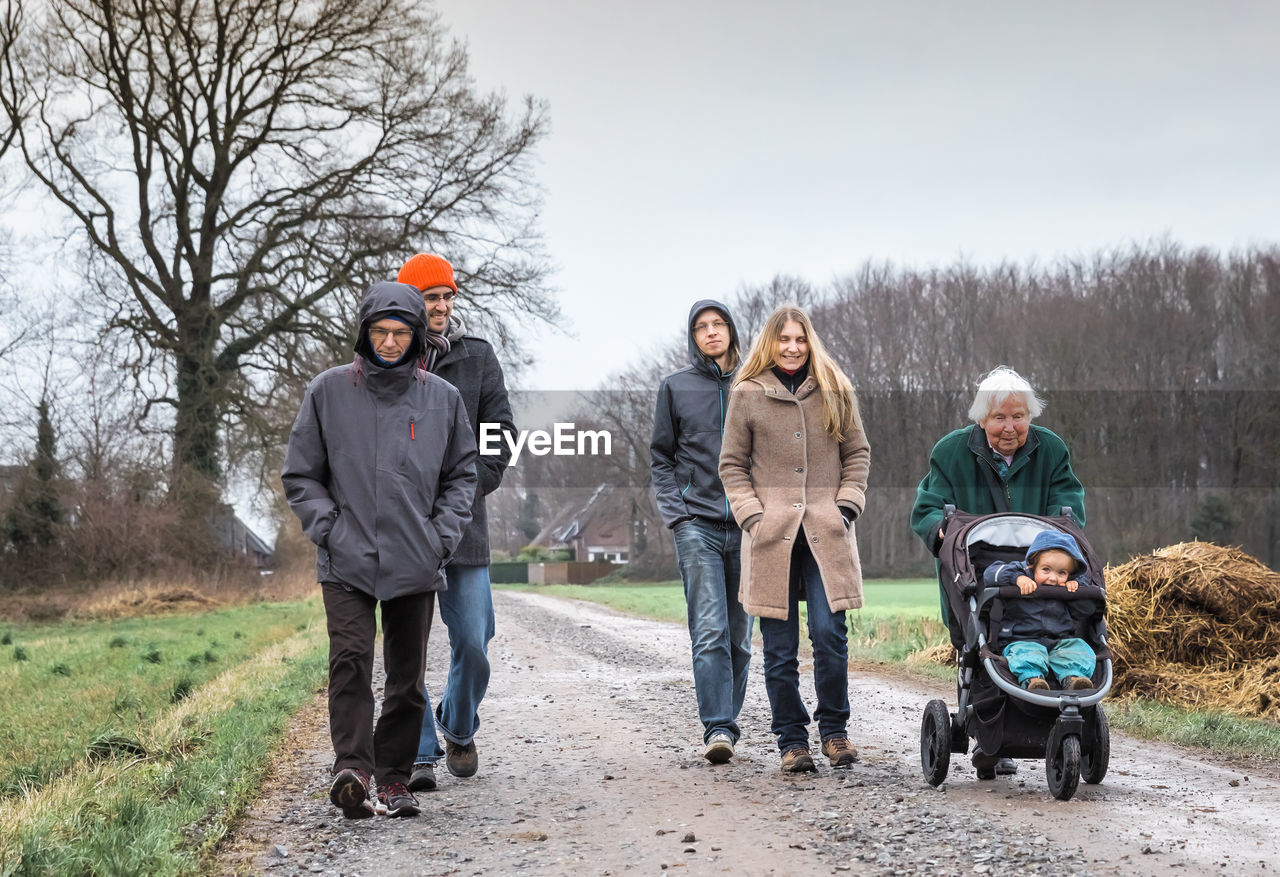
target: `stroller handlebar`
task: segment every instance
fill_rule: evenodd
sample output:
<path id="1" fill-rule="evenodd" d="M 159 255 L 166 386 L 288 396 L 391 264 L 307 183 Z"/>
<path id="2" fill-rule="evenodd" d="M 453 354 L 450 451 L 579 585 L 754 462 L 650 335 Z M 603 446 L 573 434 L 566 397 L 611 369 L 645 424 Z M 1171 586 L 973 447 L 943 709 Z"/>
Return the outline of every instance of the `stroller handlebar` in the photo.
<path id="1" fill-rule="evenodd" d="M 1027 596 L 1037 599 L 1049 599 L 1067 601 L 1090 599 L 1106 601 L 1106 589 L 1091 585 L 1082 584 L 1073 592 L 1061 587 L 1038 588 Z M 982 603 L 988 602 L 993 598 L 998 597 L 1003 600 L 1008 599 L 1015 599 L 1024 596 L 1016 585 L 1007 585 L 998 587 L 989 587 L 982 590 Z"/>

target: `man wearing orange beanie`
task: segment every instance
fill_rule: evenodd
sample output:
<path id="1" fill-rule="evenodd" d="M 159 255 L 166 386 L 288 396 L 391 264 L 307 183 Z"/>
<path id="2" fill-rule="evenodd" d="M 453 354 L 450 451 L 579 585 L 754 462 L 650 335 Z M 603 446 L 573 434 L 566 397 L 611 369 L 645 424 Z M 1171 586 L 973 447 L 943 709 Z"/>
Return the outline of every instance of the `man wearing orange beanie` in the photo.
<path id="1" fill-rule="evenodd" d="M 510 444 L 504 437 L 500 453 L 477 456 L 478 483 L 472 509 L 472 519 L 445 571 L 448 589 L 438 592 L 439 612 L 450 634 L 450 664 L 445 689 L 433 713 L 428 693 L 418 752 L 410 781 L 411 790 L 428 791 L 437 787 L 433 764 L 444 756 L 449 772 L 458 777 L 471 777 L 478 770 L 478 752 L 473 738 L 479 726 L 478 709 L 487 689 L 490 673 L 487 646 L 493 636 L 495 624 L 490 585 L 487 517 L 484 497 L 498 487 L 511 457 Z M 427 344 L 423 360 L 427 369 L 459 389 L 478 444 L 483 423 L 496 423 L 513 440 L 516 433 L 501 366 L 490 343 L 464 329 L 453 311 L 458 292 L 451 263 L 437 254 L 419 253 L 406 260 L 396 279 L 422 290 L 427 313 Z M 437 720 L 446 742 L 442 752 L 436 731 Z"/>

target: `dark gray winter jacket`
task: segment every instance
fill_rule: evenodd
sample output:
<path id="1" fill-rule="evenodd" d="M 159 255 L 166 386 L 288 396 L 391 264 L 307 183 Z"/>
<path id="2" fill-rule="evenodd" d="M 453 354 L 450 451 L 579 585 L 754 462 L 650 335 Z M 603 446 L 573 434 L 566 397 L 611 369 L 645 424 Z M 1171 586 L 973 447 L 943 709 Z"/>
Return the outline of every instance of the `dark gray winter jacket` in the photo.
<path id="1" fill-rule="evenodd" d="M 739 349 L 739 337 L 732 317 L 723 303 L 709 299 L 696 302 L 691 308 L 687 325 L 690 364 L 664 379 L 658 391 L 651 444 L 651 478 L 658 511 L 667 527 L 672 528 L 682 521 L 698 517 L 716 521 L 734 523 L 719 475 L 719 462 L 726 410 L 734 372 L 722 373 L 717 364 L 699 351 L 693 331 L 693 319 L 704 309 L 713 308 L 722 313 L 729 326 L 731 348 L 736 355 Z"/>
<path id="2" fill-rule="evenodd" d="M 317 580 L 347 584 L 381 600 L 446 588 L 442 569 L 457 549 L 469 518 L 476 487 L 476 445 L 459 392 L 445 381 L 418 368 L 417 362 L 424 343 L 426 315 L 420 291 L 408 285 L 383 281 L 369 288 L 361 304 L 355 359 L 352 364 L 328 369 L 310 383 L 291 434 L 282 475 L 287 500 L 310 539 L 317 544 Z M 391 367 L 379 365 L 368 342 L 368 324 L 391 316 L 413 327 L 414 339 L 403 360 Z"/>
<path id="3" fill-rule="evenodd" d="M 460 392 L 469 421 L 479 441 L 483 424 L 494 424 L 514 439 L 516 429 L 500 363 L 491 345 L 483 339 L 465 332 L 458 336 L 450 335 L 451 349 L 435 364 L 434 373 L 447 381 Z M 455 564 L 481 566 L 490 564 L 490 551 L 485 497 L 498 488 L 511 457 L 510 445 L 500 437 L 496 443 L 499 453 L 479 455 L 477 459 L 478 487 L 473 501 L 471 521 L 464 532 L 462 540 L 450 562 Z"/>

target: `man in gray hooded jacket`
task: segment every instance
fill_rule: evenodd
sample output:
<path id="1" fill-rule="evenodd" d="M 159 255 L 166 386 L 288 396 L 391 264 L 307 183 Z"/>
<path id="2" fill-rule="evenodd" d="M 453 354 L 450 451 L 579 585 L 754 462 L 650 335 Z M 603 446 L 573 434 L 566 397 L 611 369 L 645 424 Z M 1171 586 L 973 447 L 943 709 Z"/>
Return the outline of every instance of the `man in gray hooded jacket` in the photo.
<path id="1" fill-rule="evenodd" d="M 703 728 L 704 757 L 715 764 L 731 760 L 740 732 L 736 720 L 744 701 L 751 650 L 752 619 L 738 600 L 741 532 L 731 512 L 718 473 L 726 407 L 739 355 L 739 340 L 729 309 L 716 300 L 701 300 L 692 305 L 687 325 L 690 365 L 665 378 L 658 391 L 651 444 L 651 474 L 658 510 L 666 526 L 672 529 L 686 597 L 696 697 Z"/>
<path id="2" fill-rule="evenodd" d="M 349 819 L 372 815 L 371 772 L 378 786 L 378 810 L 393 816 L 416 815 L 418 803 L 407 787 L 425 707 L 423 694 L 427 603 L 432 592 L 446 587 L 442 570 L 457 547 L 470 517 L 476 482 L 476 446 L 458 390 L 419 367 L 426 345 L 426 313 L 420 291 L 406 284 L 385 282 L 372 285 L 362 300 L 354 362 L 325 371 L 310 383 L 291 433 L 282 476 L 287 500 L 317 549 L 317 577 L 322 587 L 330 642 L 329 673 L 330 730 L 335 753 L 330 799 Z M 381 602 L 386 678 L 382 712 L 374 729 L 372 677 L 377 606 Z"/>

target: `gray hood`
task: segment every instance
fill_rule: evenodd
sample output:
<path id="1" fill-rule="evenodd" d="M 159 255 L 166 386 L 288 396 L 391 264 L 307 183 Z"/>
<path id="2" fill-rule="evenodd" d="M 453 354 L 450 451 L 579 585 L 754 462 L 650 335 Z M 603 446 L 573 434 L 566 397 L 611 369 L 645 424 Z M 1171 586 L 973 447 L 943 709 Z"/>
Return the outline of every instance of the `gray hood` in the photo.
<path id="1" fill-rule="evenodd" d="M 355 352 L 366 359 L 371 364 L 380 364 L 367 337 L 370 324 L 380 319 L 391 318 L 403 321 L 413 329 L 414 337 L 405 355 L 394 367 L 419 361 L 425 352 L 426 311 L 421 292 L 414 286 L 396 282 L 379 282 L 372 285 L 362 298 L 360 309 L 360 323 L 354 346 Z"/>

